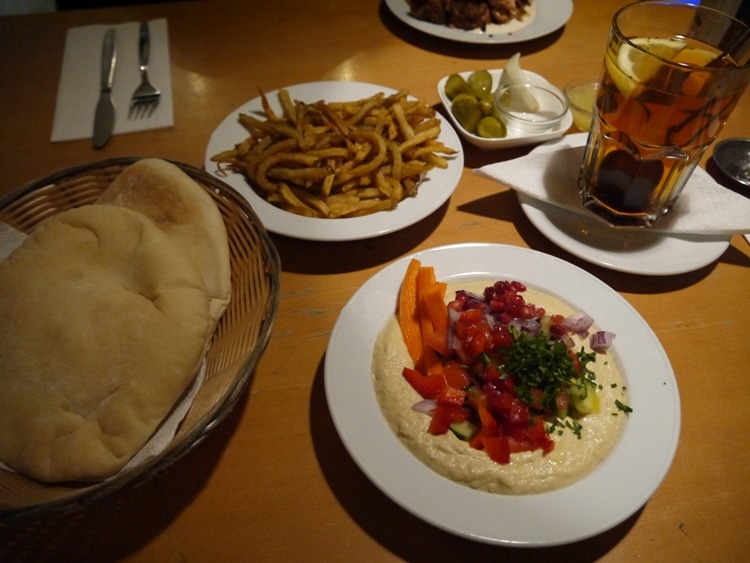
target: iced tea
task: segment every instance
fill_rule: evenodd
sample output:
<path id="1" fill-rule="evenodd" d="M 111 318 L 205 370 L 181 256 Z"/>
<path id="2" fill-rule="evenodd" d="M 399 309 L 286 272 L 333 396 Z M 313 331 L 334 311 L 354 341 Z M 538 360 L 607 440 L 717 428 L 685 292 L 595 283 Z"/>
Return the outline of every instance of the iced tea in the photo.
<path id="1" fill-rule="evenodd" d="M 579 182 L 583 203 L 614 225 L 650 226 L 672 206 L 708 146 L 714 141 L 743 92 L 749 79 L 747 70 L 722 49 L 683 33 L 634 36 L 627 36 L 615 25 L 608 44 L 597 95 L 596 108 Z"/>

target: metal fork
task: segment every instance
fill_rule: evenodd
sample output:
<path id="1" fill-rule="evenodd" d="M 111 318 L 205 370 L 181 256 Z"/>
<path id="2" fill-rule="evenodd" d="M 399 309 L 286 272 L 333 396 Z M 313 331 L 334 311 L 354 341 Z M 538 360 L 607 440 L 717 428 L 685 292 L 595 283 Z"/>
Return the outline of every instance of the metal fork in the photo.
<path id="1" fill-rule="evenodd" d="M 150 43 L 148 22 L 143 21 L 140 25 L 139 30 L 139 67 L 141 75 L 141 82 L 135 91 L 132 97 L 129 112 L 129 118 L 134 117 L 149 117 L 153 112 L 159 103 L 161 94 L 158 88 L 152 85 L 148 78 L 148 67 L 150 47 Z"/>

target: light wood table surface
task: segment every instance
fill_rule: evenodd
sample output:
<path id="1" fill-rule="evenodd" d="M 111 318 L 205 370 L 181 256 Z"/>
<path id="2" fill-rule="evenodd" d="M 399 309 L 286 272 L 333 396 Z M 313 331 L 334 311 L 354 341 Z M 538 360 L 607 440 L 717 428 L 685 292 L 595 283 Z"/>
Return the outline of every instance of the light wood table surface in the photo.
<path id="1" fill-rule="evenodd" d="M 472 168 L 525 154 L 529 148 L 485 153 L 465 144 L 466 165 L 456 193 L 442 208 L 416 225 L 383 237 L 355 242 L 313 243 L 272 235 L 282 260 L 281 304 L 269 346 L 237 407 L 201 444 L 158 477 L 76 514 L 11 528 L 0 526 L 0 561 L 116 560 L 166 562 L 231 561 L 555 561 L 741 561 L 750 551 L 750 439 L 745 429 L 746 400 L 750 399 L 750 245 L 738 234 L 717 262 L 684 275 L 653 277 L 619 273 L 581 261 L 551 243 L 529 223 L 511 190 L 473 175 Z M 369 482 L 344 449 L 333 426 L 324 393 L 323 366 L 328 337 L 343 305 L 367 279 L 396 259 L 421 249 L 457 242 L 495 242 L 531 248 L 571 261 L 609 284 L 637 309 L 657 334 L 672 363 L 682 398 L 682 431 L 674 465 L 651 500 L 623 524 L 592 539 L 564 547 L 524 550 L 479 544 L 433 528 L 397 506 Z M 500 67 L 519 50 L 523 68 L 540 73 L 560 88 L 573 77 L 597 78 L 612 13 L 626 2 L 619 0 L 578 1 L 568 25 L 549 36 L 517 45 L 479 46 L 435 39 L 403 25 L 380 0 L 276 0 L 272 2 L 184 2 L 0 18 L 0 195 L 61 168 L 109 157 L 139 155 L 175 159 L 201 168 L 208 137 L 227 114 L 263 90 L 318 80 L 351 80 L 403 88 L 438 105 L 437 80 L 450 72 Z M 66 29 L 92 23 L 117 23 L 159 17 L 168 19 L 176 125 L 169 129 L 115 136 L 102 151 L 93 151 L 88 140 L 51 144 L 50 139 Z M 745 95 L 720 137 L 750 136 L 750 96 Z"/>

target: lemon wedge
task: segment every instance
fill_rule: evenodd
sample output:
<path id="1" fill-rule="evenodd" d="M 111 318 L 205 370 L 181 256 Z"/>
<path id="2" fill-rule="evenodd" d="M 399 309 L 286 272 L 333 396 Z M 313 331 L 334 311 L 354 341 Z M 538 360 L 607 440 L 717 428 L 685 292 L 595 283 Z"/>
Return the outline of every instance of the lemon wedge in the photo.
<path id="1" fill-rule="evenodd" d="M 630 43 L 623 43 L 620 47 L 616 57 L 616 63 L 608 55 L 605 60 L 608 71 L 619 91 L 627 98 L 631 98 L 639 83 L 645 83 L 657 73 L 662 63 L 645 53 L 670 61 L 675 57 L 686 47 L 687 43 L 679 39 L 657 38 L 633 38 L 629 40 L 642 50 L 633 48 Z"/>

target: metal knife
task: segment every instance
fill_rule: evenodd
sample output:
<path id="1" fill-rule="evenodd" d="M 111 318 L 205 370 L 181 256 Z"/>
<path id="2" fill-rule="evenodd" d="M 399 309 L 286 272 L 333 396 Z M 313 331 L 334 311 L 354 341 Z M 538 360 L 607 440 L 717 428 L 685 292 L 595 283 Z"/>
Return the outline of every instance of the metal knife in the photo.
<path id="1" fill-rule="evenodd" d="M 103 42 L 101 64 L 101 77 L 100 94 L 95 113 L 92 146 L 96 149 L 102 148 L 108 141 L 112 133 L 115 120 L 115 107 L 111 97 L 116 61 L 116 35 L 114 29 L 110 29 L 106 32 Z"/>

